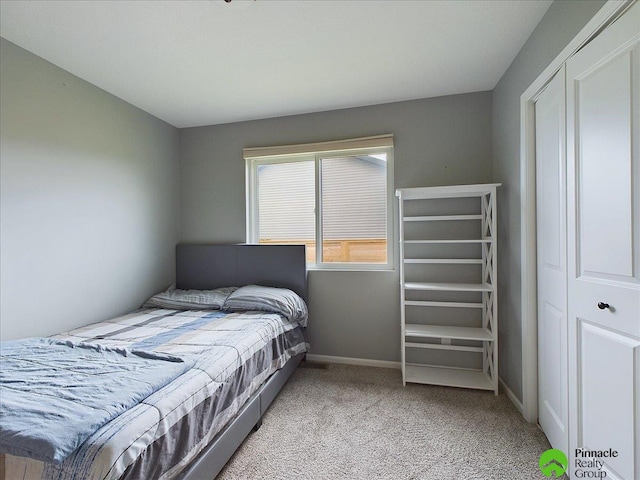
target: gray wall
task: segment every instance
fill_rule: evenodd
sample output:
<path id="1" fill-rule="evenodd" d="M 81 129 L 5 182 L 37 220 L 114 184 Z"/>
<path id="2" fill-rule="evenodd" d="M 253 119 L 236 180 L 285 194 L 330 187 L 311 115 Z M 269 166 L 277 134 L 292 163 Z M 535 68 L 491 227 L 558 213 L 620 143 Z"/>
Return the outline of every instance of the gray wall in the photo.
<path id="1" fill-rule="evenodd" d="M 498 201 L 499 248 L 498 253 L 500 374 L 504 381 L 518 398 L 522 399 L 521 285 L 520 244 L 521 240 L 520 197 L 520 96 L 538 76 L 566 46 L 603 5 L 605 0 L 556 0 L 549 9 L 493 91 L 493 179 L 504 184 L 499 190 Z"/>
<path id="2" fill-rule="evenodd" d="M 111 317 L 138 307 L 147 296 L 172 282 L 174 277 L 174 247 L 179 235 L 179 135 L 177 129 L 3 39 L 0 44 L 0 102 L 1 114 L 0 187 L 1 339 L 5 340 L 29 336 L 44 336 Z"/>
<path id="3" fill-rule="evenodd" d="M 333 140 L 392 133 L 395 140 L 395 188 L 490 182 L 491 178 L 491 92 L 476 93 L 238 123 L 185 129 L 180 130 L 182 195 L 182 237 L 183 241 L 214 242 L 245 242 L 245 166 L 242 156 L 242 148 Z M 398 271 L 355 272 L 311 271 L 309 275 L 310 299 L 310 316 L 309 337 L 313 353 L 318 354 L 393 361 L 400 361 Z"/>

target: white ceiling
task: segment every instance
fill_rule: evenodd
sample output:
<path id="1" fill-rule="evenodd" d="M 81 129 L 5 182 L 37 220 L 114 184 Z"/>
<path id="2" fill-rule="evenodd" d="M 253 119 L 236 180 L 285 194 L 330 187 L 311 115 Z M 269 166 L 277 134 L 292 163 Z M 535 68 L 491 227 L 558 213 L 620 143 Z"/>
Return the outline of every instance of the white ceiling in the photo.
<path id="1" fill-rule="evenodd" d="M 247 0 L 154 1 L 44 1 L 0 1 L 0 32 L 1 36 L 47 60 L 175 126 L 182 127 L 215 124 L 493 89 L 549 6 L 552 0 L 447 0 L 443 1 Z"/>

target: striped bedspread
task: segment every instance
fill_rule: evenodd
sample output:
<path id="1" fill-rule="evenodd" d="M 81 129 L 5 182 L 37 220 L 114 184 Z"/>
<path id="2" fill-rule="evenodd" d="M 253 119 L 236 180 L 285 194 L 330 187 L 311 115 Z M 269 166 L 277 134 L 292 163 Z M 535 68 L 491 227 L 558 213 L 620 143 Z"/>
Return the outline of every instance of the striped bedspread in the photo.
<path id="1" fill-rule="evenodd" d="M 113 479 L 174 479 L 182 470 L 215 436 L 265 380 L 293 356 L 306 350 L 302 330 L 297 324 L 286 321 L 276 314 L 260 312 L 226 313 L 218 311 L 185 311 L 161 309 L 144 309 L 116 319 L 87 326 L 53 337 L 62 340 L 97 343 L 108 346 L 161 352 L 194 360 L 193 367 L 134 407 L 120 415 L 90 436 L 74 453 L 58 464 L 9 455 L 5 457 L 5 478 L 30 480 Z"/>

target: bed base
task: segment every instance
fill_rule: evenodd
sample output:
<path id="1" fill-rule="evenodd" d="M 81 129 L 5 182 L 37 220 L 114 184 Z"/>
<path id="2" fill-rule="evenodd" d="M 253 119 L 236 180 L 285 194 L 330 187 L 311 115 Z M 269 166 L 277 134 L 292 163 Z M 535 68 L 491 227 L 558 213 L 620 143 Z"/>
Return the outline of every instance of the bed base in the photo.
<path id="1" fill-rule="evenodd" d="M 250 433 L 257 430 L 262 423 L 262 417 L 279 392 L 305 356 L 305 354 L 301 353 L 293 357 L 280 369 L 271 376 L 249 399 L 230 423 L 226 425 L 223 429 L 215 438 L 185 470 L 180 478 L 184 480 L 213 480 L 221 470 Z"/>
<path id="2" fill-rule="evenodd" d="M 307 302 L 308 298 L 305 245 L 252 245 L 178 244 L 176 248 L 176 280 L 177 288 L 206 290 L 220 287 L 256 284 L 292 289 Z M 249 399 L 230 423 L 226 425 L 208 446 L 190 463 L 179 477 L 183 480 L 213 480 L 252 430 L 260 428 L 262 416 L 305 355 L 299 354 L 291 359 L 268 379 Z"/>

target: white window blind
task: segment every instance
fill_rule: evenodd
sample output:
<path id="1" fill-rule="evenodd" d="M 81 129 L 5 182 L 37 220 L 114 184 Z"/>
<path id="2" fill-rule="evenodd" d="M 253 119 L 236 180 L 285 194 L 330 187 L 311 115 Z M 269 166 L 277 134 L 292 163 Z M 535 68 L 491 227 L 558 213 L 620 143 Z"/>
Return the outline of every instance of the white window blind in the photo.
<path id="1" fill-rule="evenodd" d="M 320 152 L 327 153 L 352 150 L 393 147 L 393 134 L 382 135 L 342 140 L 280 146 L 245 148 L 243 151 L 244 158 L 248 160 L 269 157 L 291 155 L 295 155 L 314 154 Z"/>

